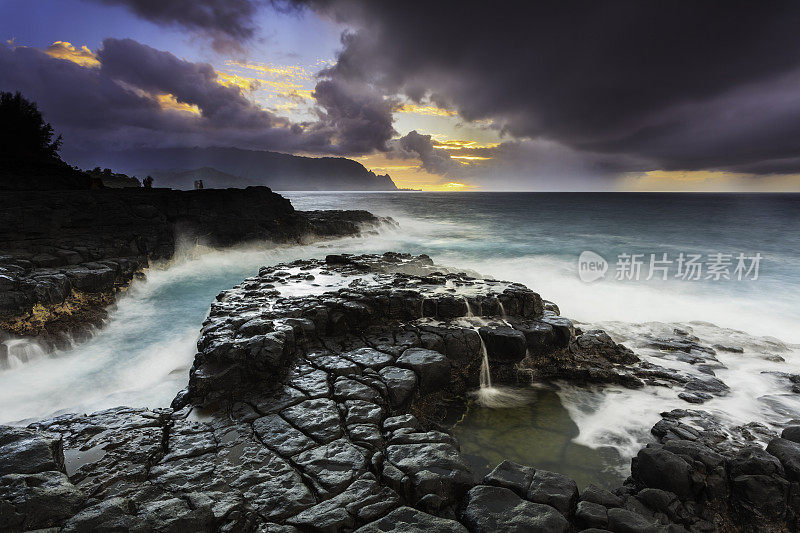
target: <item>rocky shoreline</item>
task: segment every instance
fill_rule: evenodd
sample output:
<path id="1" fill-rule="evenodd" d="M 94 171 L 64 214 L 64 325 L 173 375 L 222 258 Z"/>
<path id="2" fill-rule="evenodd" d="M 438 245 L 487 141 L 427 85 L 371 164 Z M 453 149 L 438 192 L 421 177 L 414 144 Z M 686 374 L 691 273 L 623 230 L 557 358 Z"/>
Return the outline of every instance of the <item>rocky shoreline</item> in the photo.
<path id="1" fill-rule="evenodd" d="M 202 329 L 187 389 L 178 394 L 171 407 L 153 410 L 122 407 L 88 415 L 65 415 L 24 428 L 0 427 L 0 522 L 8 532 L 50 527 L 56 530 L 330 532 L 440 531 L 444 532 L 549 531 L 795 531 L 800 507 L 800 428 L 789 427 L 765 448 L 738 438 L 699 409 L 666 411 L 652 431 L 653 441 L 633 459 L 630 479 L 612 492 L 593 485 L 580 492 L 574 481 L 560 474 L 505 461 L 483 479 L 475 479 L 459 452 L 458 443 L 441 426 L 443 401 L 478 388 L 481 367 L 488 363 L 495 385 L 557 379 L 582 384 L 610 382 L 636 388 L 646 383 L 674 387 L 687 386 L 674 371 L 642 364 L 635 354 L 600 331 L 582 332 L 558 314 L 557 307 L 522 285 L 478 278 L 435 265 L 428 257 L 388 253 L 381 256 L 328 256 L 325 261 L 299 261 L 268 268 L 218 296 Z M 332 279 L 342 288 L 328 291 Z"/>
<path id="2" fill-rule="evenodd" d="M 0 282 L 0 341 L 10 337 L 34 337 L 45 349 L 60 347 L 86 336 L 107 317 L 107 309 L 130 282 L 154 261 L 171 259 L 181 242 L 198 243 L 221 247 L 266 241 L 277 244 L 292 244 L 359 234 L 393 222 L 364 211 L 295 211 L 288 200 L 263 186 L 244 189 L 176 191 L 166 189 L 122 189 L 43 191 L 0 191 Z M 5 356 L 0 351 L 0 365 Z"/>

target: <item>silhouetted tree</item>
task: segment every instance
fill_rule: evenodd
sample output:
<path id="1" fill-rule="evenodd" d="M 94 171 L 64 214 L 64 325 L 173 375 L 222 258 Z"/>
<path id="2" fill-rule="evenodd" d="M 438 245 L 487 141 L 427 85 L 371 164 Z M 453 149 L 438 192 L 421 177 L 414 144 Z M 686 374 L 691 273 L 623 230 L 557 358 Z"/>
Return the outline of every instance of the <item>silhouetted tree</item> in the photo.
<path id="1" fill-rule="evenodd" d="M 20 93 L 0 92 L 0 190 L 40 190 L 85 189 L 101 186 L 103 184 L 93 183 L 88 175 L 70 166 L 61 159 L 58 153 L 61 143 L 61 135 L 54 137 L 53 127 L 44 120 L 36 104 L 24 98 Z"/>
<path id="2" fill-rule="evenodd" d="M 20 92 L 0 92 L 0 159 L 8 161 L 17 161 L 51 159 L 60 160 L 58 153 L 62 140 L 60 135 L 53 139 L 54 133 L 52 126 L 44 120 L 36 104 L 23 98 Z"/>

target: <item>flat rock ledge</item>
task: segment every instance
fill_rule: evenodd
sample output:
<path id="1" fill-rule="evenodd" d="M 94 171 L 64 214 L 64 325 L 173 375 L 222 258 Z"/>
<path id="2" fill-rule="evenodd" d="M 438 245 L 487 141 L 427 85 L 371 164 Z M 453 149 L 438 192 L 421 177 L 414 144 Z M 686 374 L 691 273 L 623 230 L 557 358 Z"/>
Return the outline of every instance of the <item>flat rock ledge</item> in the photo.
<path id="1" fill-rule="evenodd" d="M 483 479 L 476 479 L 461 456 L 457 441 L 438 425 L 442 402 L 476 387 L 485 348 L 495 382 L 526 384 L 532 380 L 567 379 L 579 383 L 612 383 L 635 387 L 647 382 L 682 387 L 681 377 L 648 365 L 600 331 L 580 332 L 551 304 L 523 285 L 479 278 L 434 265 L 429 257 L 389 253 L 379 256 L 328 256 L 325 261 L 300 261 L 269 268 L 218 296 L 203 327 L 188 386 L 168 408 L 151 410 L 121 407 L 87 415 L 65 415 L 24 428 L 0 426 L 0 530 L 104 531 L 411 532 L 573 532 L 788 531 L 797 529 L 800 509 L 800 427 L 788 428 L 766 447 L 736 443 L 701 410 L 668 411 L 653 429 L 654 441 L 633 459 L 631 477 L 613 492 L 593 485 L 580 492 L 574 481 L 560 474 L 505 461 Z M 340 279 L 342 288 L 334 292 L 313 291 L 315 278 Z M 293 297 L 275 288 L 298 287 Z"/>
<path id="2" fill-rule="evenodd" d="M 196 242 L 219 247 L 255 242 L 295 244 L 369 233 L 397 223 L 387 217 L 377 217 L 366 211 L 296 211 L 288 200 L 265 187 L 252 187 L 245 189 L 175 191 L 167 189 L 108 189 L 85 191 L 0 191 L 0 326 L 0 369 L 8 355 L 4 341 L 10 338 L 31 337 L 44 349 L 62 348 L 88 337 L 107 317 L 107 309 L 130 282 L 154 261 L 172 258 L 180 242 Z"/>

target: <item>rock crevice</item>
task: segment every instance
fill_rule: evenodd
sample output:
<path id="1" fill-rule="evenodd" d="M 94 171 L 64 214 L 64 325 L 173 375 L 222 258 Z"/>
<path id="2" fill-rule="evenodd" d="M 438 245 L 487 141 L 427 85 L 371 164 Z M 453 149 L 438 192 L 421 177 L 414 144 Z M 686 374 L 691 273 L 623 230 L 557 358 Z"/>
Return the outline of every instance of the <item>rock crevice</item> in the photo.
<path id="1" fill-rule="evenodd" d="M 188 386 L 166 410 L 118 408 L 89 415 L 66 415 L 25 428 L 0 428 L 0 446 L 8 464 L 0 472 L 0 521 L 13 531 L 54 526 L 70 532 L 94 529 L 298 532 L 483 531 L 651 531 L 655 532 L 791 530 L 797 526 L 800 481 L 800 445 L 793 429 L 767 447 L 731 445 L 701 411 L 670 411 L 653 429 L 655 443 L 641 450 L 633 462 L 631 478 L 612 492 L 592 485 L 580 493 L 574 481 L 561 474 L 505 461 L 483 479 L 476 479 L 460 453 L 457 441 L 440 426 L 443 401 L 476 388 L 485 347 L 495 382 L 527 384 L 532 380 L 567 379 L 580 384 L 612 383 L 635 387 L 647 382 L 682 387 L 681 380 L 663 368 L 656 373 L 601 331 L 579 331 L 536 293 L 518 284 L 480 278 L 435 265 L 428 257 L 388 253 L 381 256 L 330 256 L 324 261 L 299 261 L 262 269 L 257 276 L 218 296 L 203 327 Z M 340 290 L 308 290 L 301 295 L 283 298 L 275 289 L 309 282 L 308 275 L 340 278 Z"/>

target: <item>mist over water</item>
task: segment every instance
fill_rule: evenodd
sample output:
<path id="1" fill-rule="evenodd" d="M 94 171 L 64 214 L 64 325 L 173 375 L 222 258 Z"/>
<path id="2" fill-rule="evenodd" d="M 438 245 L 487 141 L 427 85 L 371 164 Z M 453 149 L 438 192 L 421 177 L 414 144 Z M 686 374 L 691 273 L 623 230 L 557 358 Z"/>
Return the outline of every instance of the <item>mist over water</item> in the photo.
<path id="1" fill-rule="evenodd" d="M 495 277 L 524 283 L 558 305 L 565 316 L 585 322 L 612 321 L 640 322 L 651 321 L 671 322 L 700 320 L 758 335 L 772 335 L 785 341 L 800 343 L 800 303 L 800 199 L 800 195 L 741 194 L 537 193 L 285 193 L 297 209 L 366 209 L 382 215 L 390 215 L 400 222 L 401 232 L 384 240 L 395 249 L 430 255 L 439 263 L 461 266 Z M 658 255 L 667 252 L 673 260 L 680 252 L 701 254 L 726 253 L 763 254 L 757 281 L 614 281 L 615 263 L 619 253 Z M 577 257 L 585 250 L 595 251 L 609 261 L 609 270 L 604 280 L 584 284 L 577 275 Z"/>
<path id="2" fill-rule="evenodd" d="M 0 369 L 0 423 L 19 423 L 60 413 L 89 412 L 120 405 L 155 407 L 168 406 L 178 391 L 186 386 L 201 326 L 216 295 L 221 291 L 237 285 L 246 277 L 256 275 L 260 266 L 298 259 L 323 256 L 334 251 L 357 251 L 365 242 L 360 239 L 343 239 L 319 245 L 289 247 L 264 244 L 220 251 L 199 247 L 184 249 L 168 262 L 156 265 L 148 270 L 146 280 L 135 280 L 118 302 L 104 327 L 89 340 L 70 349 L 47 354 L 28 343 L 13 341 L 11 352 L 30 353 L 25 363 L 15 362 L 11 368 Z"/>
<path id="3" fill-rule="evenodd" d="M 800 239 L 800 195 L 738 194 L 416 193 L 391 194 L 287 193 L 297 209 L 336 209 L 359 208 L 394 217 L 402 225 L 399 233 L 385 236 L 383 244 L 397 250 L 429 254 L 439 263 L 466 268 L 501 279 L 521 282 L 558 304 L 562 313 L 584 329 L 600 328 L 631 348 L 645 360 L 692 375 L 700 373 L 694 365 L 677 360 L 674 354 L 648 347 L 653 338 L 674 336 L 675 327 L 692 333 L 705 345 L 721 344 L 742 347 L 743 354 L 719 352 L 717 358 L 725 367 L 714 371 L 731 389 L 729 394 L 696 407 L 676 397 L 679 390 L 656 387 L 633 390 L 615 387 L 587 389 L 563 385 L 558 395 L 579 431 L 573 442 L 593 448 L 613 447 L 623 456 L 622 469 L 629 467 L 627 460 L 651 439 L 649 429 L 661 418 L 658 413 L 675 408 L 705 409 L 732 425 L 758 421 L 777 429 L 800 414 L 800 400 L 788 388 L 786 379 L 765 372 L 800 373 Z M 674 260 L 680 252 L 706 255 L 718 253 L 762 255 L 758 280 L 684 281 L 673 277 L 675 265 L 668 280 L 615 281 L 615 265 L 618 254 L 666 254 Z M 576 259 L 586 249 L 600 254 L 610 265 L 605 278 L 588 284 L 579 279 Z"/>
<path id="4" fill-rule="evenodd" d="M 646 360 L 689 373 L 698 372 L 693 366 L 648 345 L 647 339 L 671 335 L 676 327 L 693 333 L 705 344 L 733 344 L 743 348 L 743 354 L 718 352 L 718 358 L 725 366 L 716 375 L 731 387 L 731 393 L 699 406 L 734 423 L 760 421 L 776 427 L 800 416 L 800 405 L 780 378 L 762 371 L 800 373 L 800 303 L 800 195 L 678 195 L 515 193 L 286 193 L 297 209 L 365 209 L 397 219 L 401 229 L 376 236 L 298 247 L 272 247 L 266 244 L 225 251 L 192 249 L 147 273 L 147 281 L 135 281 L 96 337 L 70 350 L 46 355 L 33 352 L 28 361 L 0 371 L 0 422 L 21 422 L 63 412 L 86 412 L 119 405 L 158 407 L 168 405 L 175 393 L 186 385 L 200 327 L 216 294 L 257 273 L 259 266 L 341 252 L 359 253 L 397 251 L 429 254 L 437 263 L 469 269 L 501 279 L 521 282 L 558 304 L 563 315 L 578 321 L 582 329 L 603 328 Z M 566 412 L 578 430 L 571 442 L 590 448 L 615 448 L 625 461 L 650 439 L 649 430 L 664 409 L 695 407 L 677 398 L 677 390 L 653 387 L 636 390 L 617 388 L 581 389 L 564 385 L 557 394 Z M 760 276 L 757 281 L 614 281 L 614 264 L 619 253 L 665 253 L 762 253 Z M 579 281 L 576 258 L 585 250 L 595 251 L 610 263 L 606 278 L 592 283 Z"/>

